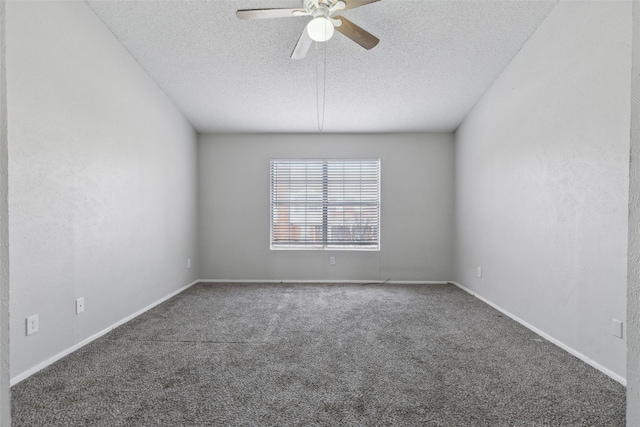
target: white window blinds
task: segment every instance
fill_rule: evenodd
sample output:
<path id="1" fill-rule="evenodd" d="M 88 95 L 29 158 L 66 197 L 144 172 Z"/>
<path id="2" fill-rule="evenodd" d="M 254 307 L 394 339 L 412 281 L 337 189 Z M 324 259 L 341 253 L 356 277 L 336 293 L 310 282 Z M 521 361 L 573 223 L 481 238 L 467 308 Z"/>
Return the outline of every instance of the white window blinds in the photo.
<path id="1" fill-rule="evenodd" d="M 379 249 L 380 211 L 380 159 L 344 159 L 336 160 L 308 159 L 306 160 L 271 160 L 270 170 L 271 206 L 271 249 L 298 247 L 303 248 L 326 248 Z"/>

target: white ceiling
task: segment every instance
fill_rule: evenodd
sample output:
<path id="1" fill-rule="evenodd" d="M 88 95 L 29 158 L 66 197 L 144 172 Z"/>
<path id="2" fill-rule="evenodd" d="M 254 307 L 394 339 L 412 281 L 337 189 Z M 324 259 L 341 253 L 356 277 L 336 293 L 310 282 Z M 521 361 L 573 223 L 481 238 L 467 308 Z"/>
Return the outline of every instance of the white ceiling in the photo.
<path id="1" fill-rule="evenodd" d="M 327 44 L 326 102 L 324 132 L 405 132 L 450 131 L 455 129 L 556 4 L 556 0 L 448 0 L 440 1 L 383 0 L 344 12 L 344 16 L 379 38 L 380 44 L 368 52 L 338 32 Z M 300 7 L 303 0 L 252 0 L 136 1 L 88 0 L 89 5 L 172 100 L 199 132 L 318 132 L 315 47 L 304 60 L 291 60 L 290 55 L 309 17 L 303 17 L 242 21 L 234 16 L 237 9 Z M 320 67 L 320 85 L 322 94 L 322 71 Z"/>

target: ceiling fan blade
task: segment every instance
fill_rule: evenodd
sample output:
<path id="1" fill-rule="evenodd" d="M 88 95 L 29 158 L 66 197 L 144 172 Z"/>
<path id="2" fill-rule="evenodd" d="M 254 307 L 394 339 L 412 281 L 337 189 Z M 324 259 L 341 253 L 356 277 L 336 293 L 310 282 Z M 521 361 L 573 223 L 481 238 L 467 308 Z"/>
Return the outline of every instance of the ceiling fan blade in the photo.
<path id="1" fill-rule="evenodd" d="M 373 48 L 379 43 L 379 39 L 345 18 L 341 16 L 336 16 L 335 19 L 342 21 L 341 25 L 335 27 L 335 29 L 363 47 L 368 50 Z"/>
<path id="2" fill-rule="evenodd" d="M 372 3 L 379 1 L 380 0 L 344 0 L 346 4 L 346 7 L 342 10 L 348 10 L 352 9 Z"/>
<path id="3" fill-rule="evenodd" d="M 308 33 L 306 25 L 291 55 L 291 59 L 304 59 L 313 42 Z"/>
<path id="4" fill-rule="evenodd" d="M 305 10 L 297 9 L 279 9 L 261 9 L 239 10 L 235 13 L 237 17 L 242 20 L 264 19 L 271 18 L 281 18 L 299 16 L 308 14 Z"/>

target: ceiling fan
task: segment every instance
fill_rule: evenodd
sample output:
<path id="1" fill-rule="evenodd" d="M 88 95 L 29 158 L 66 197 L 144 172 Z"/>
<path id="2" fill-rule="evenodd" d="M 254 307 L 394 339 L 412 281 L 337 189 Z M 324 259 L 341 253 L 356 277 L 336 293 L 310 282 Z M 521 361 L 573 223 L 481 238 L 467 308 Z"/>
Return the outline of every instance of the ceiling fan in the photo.
<path id="1" fill-rule="evenodd" d="M 238 10 L 236 14 L 238 18 L 244 20 L 306 16 L 314 17 L 307 25 L 301 35 L 291 55 L 291 59 L 301 59 L 305 57 L 313 41 L 324 42 L 332 37 L 335 29 L 366 49 L 371 49 L 379 43 L 379 39 L 345 18 L 341 16 L 333 16 L 337 11 L 345 11 L 379 1 L 380 0 L 303 0 L 303 8 L 293 9 L 282 8 Z"/>

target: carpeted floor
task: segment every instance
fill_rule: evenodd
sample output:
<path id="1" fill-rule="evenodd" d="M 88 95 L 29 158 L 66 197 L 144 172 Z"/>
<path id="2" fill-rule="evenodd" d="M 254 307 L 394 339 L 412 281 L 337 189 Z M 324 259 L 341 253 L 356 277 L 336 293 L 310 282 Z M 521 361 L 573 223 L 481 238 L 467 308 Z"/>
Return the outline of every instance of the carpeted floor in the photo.
<path id="1" fill-rule="evenodd" d="M 625 391 L 624 387 L 452 285 L 285 285 L 199 285 L 195 286 L 12 387 L 12 426 L 392 426 L 623 426 L 625 422 Z"/>

